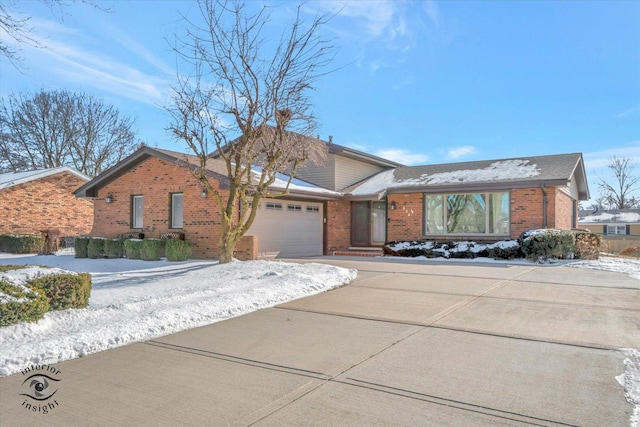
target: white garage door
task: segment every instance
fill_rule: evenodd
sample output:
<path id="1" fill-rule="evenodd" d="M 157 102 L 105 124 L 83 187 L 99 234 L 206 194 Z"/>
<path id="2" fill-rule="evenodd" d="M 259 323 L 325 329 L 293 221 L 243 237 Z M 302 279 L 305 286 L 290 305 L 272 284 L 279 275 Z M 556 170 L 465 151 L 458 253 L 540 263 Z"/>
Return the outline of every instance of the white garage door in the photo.
<path id="1" fill-rule="evenodd" d="M 254 222 L 246 235 L 258 235 L 259 257 L 288 257 L 319 256 L 323 255 L 323 207 L 322 203 L 292 201 L 273 199 L 262 199 Z"/>

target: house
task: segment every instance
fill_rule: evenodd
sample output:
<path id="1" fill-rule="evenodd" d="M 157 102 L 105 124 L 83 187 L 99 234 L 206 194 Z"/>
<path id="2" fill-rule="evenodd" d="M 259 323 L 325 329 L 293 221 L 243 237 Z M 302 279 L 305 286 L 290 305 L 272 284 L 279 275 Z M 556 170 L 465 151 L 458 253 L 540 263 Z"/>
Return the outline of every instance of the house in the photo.
<path id="1" fill-rule="evenodd" d="M 581 210 L 579 213 L 579 227 L 588 229 L 597 234 L 608 236 L 640 236 L 640 209 L 606 210 L 594 209 L 596 210 Z"/>
<path id="2" fill-rule="evenodd" d="M 13 173 L 0 173 L 0 234 L 40 234 L 43 230 L 58 229 L 61 236 L 75 236 L 87 234 L 91 231 L 94 217 L 92 200 L 76 198 L 73 193 L 78 187 L 88 182 L 91 178 L 69 167 L 59 167 L 50 169 Z"/>
<path id="3" fill-rule="evenodd" d="M 327 156 L 323 164 L 306 166 L 299 170 L 287 196 L 275 199 L 264 199 L 259 203 L 256 220 L 246 235 L 257 236 L 257 252 L 263 256 L 314 256 L 349 250 L 353 247 L 378 247 L 389 241 L 421 239 L 470 239 L 490 241 L 517 237 L 524 231 L 536 228 L 572 228 L 577 226 L 577 201 L 589 199 L 589 194 L 582 154 L 571 154 L 424 166 L 407 166 L 327 141 Z M 220 213 L 212 197 L 206 194 L 191 172 L 198 160 L 193 156 L 157 148 L 143 147 L 77 190 L 75 195 L 95 199 L 94 236 L 113 237 L 130 233 L 140 233 L 148 237 L 159 237 L 167 233 L 177 233 L 194 243 L 194 254 L 199 257 L 216 257 L 219 253 Z M 212 182 L 224 194 L 226 183 L 223 163 L 211 158 L 207 170 Z M 285 180 L 272 185 L 283 187 Z"/>

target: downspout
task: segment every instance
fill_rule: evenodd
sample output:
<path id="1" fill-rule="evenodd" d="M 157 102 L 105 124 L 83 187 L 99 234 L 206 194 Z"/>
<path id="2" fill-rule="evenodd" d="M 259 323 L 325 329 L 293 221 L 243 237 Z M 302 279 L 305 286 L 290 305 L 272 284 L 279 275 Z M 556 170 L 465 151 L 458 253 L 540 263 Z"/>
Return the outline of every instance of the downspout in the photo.
<path id="1" fill-rule="evenodd" d="M 547 202 L 548 204 L 547 197 L 547 193 L 545 190 L 545 185 L 543 184 L 542 183 L 541 188 L 543 195 L 542 219 L 543 218 L 542 224 L 542 228 L 547 228 Z"/>

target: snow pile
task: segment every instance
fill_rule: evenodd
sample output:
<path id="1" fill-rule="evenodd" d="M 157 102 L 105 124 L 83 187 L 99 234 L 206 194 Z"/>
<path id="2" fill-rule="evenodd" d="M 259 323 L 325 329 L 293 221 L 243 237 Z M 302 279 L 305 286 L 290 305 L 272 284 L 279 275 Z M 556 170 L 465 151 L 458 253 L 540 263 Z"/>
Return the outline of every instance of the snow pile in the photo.
<path id="1" fill-rule="evenodd" d="M 49 312 L 37 323 L 22 323 L 0 328 L 0 340 L 3 350 L 0 356 L 0 376 L 7 376 L 35 364 L 50 364 L 212 323 L 298 298 L 319 293 L 348 283 L 356 277 L 356 271 L 323 264 L 299 264 L 263 261 L 236 262 L 220 265 L 212 261 L 190 261 L 171 263 L 165 261 L 103 260 L 75 259 L 69 256 L 41 257 L 25 257 L 1 255 L 0 263 L 12 264 L 28 260 L 40 264 L 48 263 L 71 266 L 77 271 L 89 271 L 92 275 L 93 285 L 89 306 L 82 309 Z"/>
<path id="2" fill-rule="evenodd" d="M 624 365 L 627 367 L 624 373 L 615 378 L 624 389 L 625 397 L 628 402 L 635 406 L 630 419 L 630 427 L 640 427 L 640 351 L 633 349 L 622 349 L 620 350 L 627 358 L 624 359 Z"/>
<path id="3" fill-rule="evenodd" d="M 529 160 L 515 159 L 509 160 L 499 161 L 492 163 L 488 167 L 480 169 L 462 170 L 431 174 L 432 175 L 424 174 L 418 178 L 402 179 L 397 179 L 394 174 L 394 170 L 385 171 L 380 173 L 369 179 L 352 191 L 352 195 L 362 195 L 377 194 L 391 188 L 408 187 L 441 184 L 452 184 L 466 182 L 490 182 L 520 179 L 533 177 L 540 174 L 539 168 L 534 164 L 529 164 Z"/>
<path id="4" fill-rule="evenodd" d="M 601 256 L 598 260 L 583 261 L 579 261 L 567 264 L 570 267 L 588 268 L 598 270 L 617 272 L 626 274 L 635 279 L 640 280 L 640 260 L 635 260 L 623 258 L 611 257 L 605 257 Z"/>

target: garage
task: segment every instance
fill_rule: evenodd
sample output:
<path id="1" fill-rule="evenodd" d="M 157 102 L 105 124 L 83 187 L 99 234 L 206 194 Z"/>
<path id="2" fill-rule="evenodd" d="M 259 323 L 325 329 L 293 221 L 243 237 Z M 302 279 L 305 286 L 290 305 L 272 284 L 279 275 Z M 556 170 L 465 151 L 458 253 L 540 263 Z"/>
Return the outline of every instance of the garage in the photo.
<path id="1" fill-rule="evenodd" d="M 318 256 L 323 255 L 323 204 L 317 202 L 295 201 L 276 199 L 262 199 L 259 206 L 254 222 L 246 235 L 258 235 L 259 257 L 295 257 Z"/>

